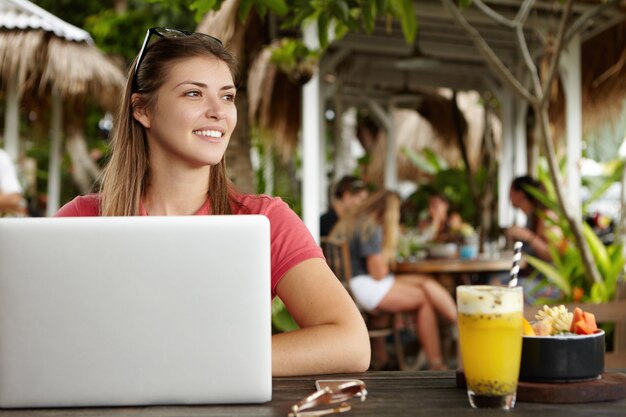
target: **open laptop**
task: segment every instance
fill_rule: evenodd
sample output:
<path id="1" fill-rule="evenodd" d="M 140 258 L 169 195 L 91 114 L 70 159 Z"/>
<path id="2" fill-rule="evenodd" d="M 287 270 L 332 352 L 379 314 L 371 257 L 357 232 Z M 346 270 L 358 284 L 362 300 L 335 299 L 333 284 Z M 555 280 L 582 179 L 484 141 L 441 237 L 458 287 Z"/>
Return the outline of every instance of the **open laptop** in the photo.
<path id="1" fill-rule="evenodd" d="M 269 222 L 266 217 L 255 215 L 233 216 L 40 218 L 0 219 L 0 407 L 112 406 L 166 404 L 252 403 L 271 401 L 271 319 Z"/>

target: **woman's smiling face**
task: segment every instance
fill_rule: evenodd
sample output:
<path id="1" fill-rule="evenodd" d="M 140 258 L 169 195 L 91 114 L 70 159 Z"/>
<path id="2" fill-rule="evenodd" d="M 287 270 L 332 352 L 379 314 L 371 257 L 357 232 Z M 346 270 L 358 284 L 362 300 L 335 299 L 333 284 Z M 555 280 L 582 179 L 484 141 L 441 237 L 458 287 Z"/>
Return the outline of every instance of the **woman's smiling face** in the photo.
<path id="1" fill-rule="evenodd" d="M 229 68 L 226 63 L 213 57 L 199 56 L 174 62 L 167 71 L 165 83 L 158 89 L 154 108 L 135 109 L 134 116 L 146 129 L 151 165 L 153 169 L 163 164 L 167 167 L 182 166 L 193 168 L 217 164 L 222 158 L 237 122 L 237 111 L 235 105 L 236 88 Z"/>

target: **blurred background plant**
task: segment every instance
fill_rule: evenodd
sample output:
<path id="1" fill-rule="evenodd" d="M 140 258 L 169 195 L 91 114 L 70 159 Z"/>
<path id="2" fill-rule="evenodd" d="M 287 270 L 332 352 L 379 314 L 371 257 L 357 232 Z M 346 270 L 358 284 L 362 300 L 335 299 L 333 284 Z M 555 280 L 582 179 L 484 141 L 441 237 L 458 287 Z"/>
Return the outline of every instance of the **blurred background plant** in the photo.
<path id="1" fill-rule="evenodd" d="M 576 302 L 599 303 L 610 301 L 615 298 L 617 283 L 623 274 L 626 261 L 623 251 L 623 244 L 618 238 L 610 242 L 603 242 L 589 222 L 583 222 L 583 230 L 585 239 L 590 248 L 595 263 L 600 273 L 601 280 L 595 282 L 586 274 L 579 251 L 573 243 L 573 235 L 560 210 L 553 187 L 544 169 L 539 169 L 538 177 L 545 188 L 545 193 L 535 189 L 528 189 L 536 198 L 550 210 L 557 214 L 557 221 L 547 218 L 545 220 L 559 227 L 563 236 L 556 236 L 552 234 L 548 236 L 552 263 L 545 262 L 535 257 L 527 256 L 528 263 L 536 270 L 542 281 L 537 290 L 550 285 L 556 286 L 561 292 L 562 296 L 559 301 L 566 302 Z M 602 179 L 598 178 L 586 182 L 590 189 L 592 197 L 583 206 L 583 214 L 595 199 L 599 198 L 608 187 L 620 176 L 624 165 L 622 161 L 619 169 Z M 536 304 L 554 303 L 554 300 L 549 300 L 538 298 Z"/>
<path id="2" fill-rule="evenodd" d="M 405 147 L 403 151 L 414 165 L 422 172 L 427 175 L 425 180 L 417 184 L 417 190 L 405 199 L 402 209 L 402 222 L 407 228 L 415 227 L 427 216 L 428 198 L 435 193 L 441 195 L 449 201 L 449 212 L 455 212 L 459 214 L 464 224 L 471 227 L 471 232 L 465 225 L 464 232 L 468 234 L 476 230 L 485 231 L 485 236 L 494 237 L 499 232 L 495 217 L 489 224 L 483 225 L 476 204 L 472 204 L 473 199 L 467 176 L 466 168 L 462 163 L 457 167 L 451 167 L 445 161 L 430 148 L 424 148 L 420 153 Z M 474 175 L 474 181 L 478 187 L 480 194 L 484 196 L 487 185 L 485 169 L 481 168 Z M 497 210 L 490 208 L 484 208 L 495 213 Z"/>

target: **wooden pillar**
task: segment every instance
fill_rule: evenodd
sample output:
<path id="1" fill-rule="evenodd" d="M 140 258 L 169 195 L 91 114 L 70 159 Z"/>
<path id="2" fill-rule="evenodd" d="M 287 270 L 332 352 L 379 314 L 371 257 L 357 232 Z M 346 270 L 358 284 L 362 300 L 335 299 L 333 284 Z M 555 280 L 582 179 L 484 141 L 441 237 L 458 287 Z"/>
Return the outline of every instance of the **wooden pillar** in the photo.
<path id="1" fill-rule="evenodd" d="M 18 83 L 17 72 L 8 79 L 7 88 L 5 118 L 4 135 L 4 148 L 14 162 L 18 159 L 19 153 L 19 104 Z"/>
<path id="2" fill-rule="evenodd" d="M 61 173 L 62 147 L 63 104 L 61 95 L 54 88 L 51 95 L 51 117 L 50 140 L 49 169 L 48 167 L 48 193 L 46 215 L 53 216 L 60 207 Z"/>
<path id="3" fill-rule="evenodd" d="M 319 74 L 316 70 L 310 81 L 303 86 L 302 119 L 302 208 L 303 221 L 315 239 L 319 240 L 319 220 L 321 212 L 320 197 L 321 193 L 319 179 L 321 168 L 320 146 L 322 141 L 321 128 L 322 119 L 321 114 L 321 107 Z M 304 42 L 310 48 L 315 48 L 317 41 L 317 25 L 309 24 L 304 31 Z"/>
<path id="4" fill-rule="evenodd" d="M 524 215 L 520 210 L 514 211 L 509 198 L 510 185 L 514 178 L 528 173 L 527 158 L 527 141 L 526 120 L 527 104 L 513 95 L 509 90 L 497 90 L 496 94 L 501 104 L 502 138 L 501 158 L 498 169 L 498 219 L 500 227 L 508 227 L 514 224 L 524 224 L 526 220 Z"/>
<path id="5" fill-rule="evenodd" d="M 581 63 L 581 44 L 579 35 L 575 35 L 564 50 L 560 62 L 560 72 L 564 87 L 566 115 L 566 171 L 565 175 L 568 199 L 575 219 L 580 219 L 582 215 L 581 188 L 581 175 L 580 164 L 582 156 L 582 92 Z"/>

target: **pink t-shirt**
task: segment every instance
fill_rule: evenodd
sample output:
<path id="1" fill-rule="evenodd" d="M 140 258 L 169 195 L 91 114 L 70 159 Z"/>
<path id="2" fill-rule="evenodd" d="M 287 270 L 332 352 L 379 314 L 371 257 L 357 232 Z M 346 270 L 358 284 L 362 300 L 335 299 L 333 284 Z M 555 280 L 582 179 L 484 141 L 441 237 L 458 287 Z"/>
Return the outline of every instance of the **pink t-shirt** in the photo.
<path id="1" fill-rule="evenodd" d="M 275 290 L 277 284 L 287 271 L 304 260 L 315 258 L 323 258 L 323 253 L 302 221 L 280 198 L 263 195 L 241 195 L 237 197 L 238 204 L 233 204 L 233 214 L 260 214 L 266 216 L 270 222 L 271 248 L 271 289 L 272 297 L 276 295 Z M 100 199 L 98 194 L 90 194 L 83 196 L 78 196 L 63 206 L 55 215 L 59 217 L 100 216 Z M 208 200 L 194 215 L 210 215 L 210 206 Z M 140 209 L 140 215 L 148 215 L 142 205 Z"/>

